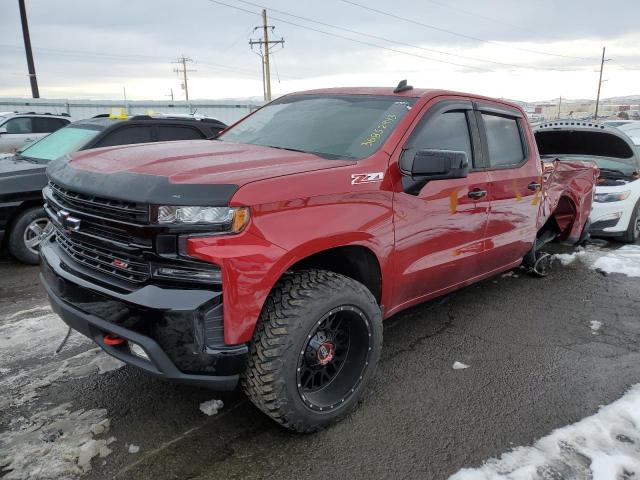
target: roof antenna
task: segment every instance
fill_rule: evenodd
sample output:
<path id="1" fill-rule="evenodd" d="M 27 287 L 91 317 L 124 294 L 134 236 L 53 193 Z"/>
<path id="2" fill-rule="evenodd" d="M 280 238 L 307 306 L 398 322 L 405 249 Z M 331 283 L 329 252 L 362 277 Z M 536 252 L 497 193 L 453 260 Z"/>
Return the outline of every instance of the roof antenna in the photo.
<path id="1" fill-rule="evenodd" d="M 407 80 L 406 79 L 402 80 L 401 80 L 397 86 L 393 91 L 393 93 L 399 93 L 413 89 L 413 86 L 409 85 L 407 85 Z"/>

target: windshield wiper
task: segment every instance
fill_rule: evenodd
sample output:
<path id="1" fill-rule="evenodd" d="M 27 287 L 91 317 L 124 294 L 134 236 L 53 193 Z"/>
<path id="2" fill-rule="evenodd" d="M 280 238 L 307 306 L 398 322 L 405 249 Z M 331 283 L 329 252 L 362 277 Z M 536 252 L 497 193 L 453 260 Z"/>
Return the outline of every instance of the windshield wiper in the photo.
<path id="1" fill-rule="evenodd" d="M 41 163 L 34 158 L 25 156 L 15 152 L 14 157 L 20 160 L 23 160 L 32 163 Z"/>
<path id="2" fill-rule="evenodd" d="M 330 160 L 335 159 L 352 159 L 354 158 L 347 155 L 342 155 L 329 153 L 310 151 L 279 146 L 265 145 L 271 148 L 281 149 L 294 152 L 304 153 L 316 155 Z"/>

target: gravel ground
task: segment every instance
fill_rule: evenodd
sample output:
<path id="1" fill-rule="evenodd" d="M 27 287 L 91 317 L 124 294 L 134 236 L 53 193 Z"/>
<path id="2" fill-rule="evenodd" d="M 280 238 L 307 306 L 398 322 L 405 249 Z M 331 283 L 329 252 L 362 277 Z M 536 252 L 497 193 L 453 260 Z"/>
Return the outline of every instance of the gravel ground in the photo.
<path id="1" fill-rule="evenodd" d="M 474 467 L 519 445 L 529 445 L 556 428 L 576 422 L 619 398 L 630 386 L 640 383 L 640 278 L 597 272 L 578 260 L 563 266 L 557 261 L 548 278 L 532 278 L 519 270 L 488 280 L 394 316 L 385 323 L 383 358 L 369 393 L 358 409 L 341 423 L 318 434 L 304 436 L 285 431 L 257 411 L 239 391 L 224 394 L 164 383 L 111 360 L 76 333 L 60 356 L 52 353 L 66 332 L 61 321 L 49 311 L 37 281 L 37 268 L 23 266 L 5 258 L 0 265 L 0 464 L 14 462 L 9 478 L 47 478 L 57 472 L 64 478 L 83 474 L 86 478 L 155 479 L 336 478 L 403 478 L 444 479 L 465 467 Z M 200 409 L 200 404 L 213 399 L 223 400 L 224 408 L 208 417 Z M 469 365 L 466 369 L 452 369 L 454 361 Z"/>

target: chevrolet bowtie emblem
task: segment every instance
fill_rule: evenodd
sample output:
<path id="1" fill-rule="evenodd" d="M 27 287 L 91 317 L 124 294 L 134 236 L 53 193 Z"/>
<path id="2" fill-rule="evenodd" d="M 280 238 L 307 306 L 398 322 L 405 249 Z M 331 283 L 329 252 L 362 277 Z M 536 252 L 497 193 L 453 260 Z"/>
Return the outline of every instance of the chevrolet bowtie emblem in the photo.
<path id="1" fill-rule="evenodd" d="M 58 219 L 63 227 L 68 231 L 78 231 L 80 227 L 81 219 L 71 216 L 70 213 L 64 210 L 59 210 L 57 214 Z"/>

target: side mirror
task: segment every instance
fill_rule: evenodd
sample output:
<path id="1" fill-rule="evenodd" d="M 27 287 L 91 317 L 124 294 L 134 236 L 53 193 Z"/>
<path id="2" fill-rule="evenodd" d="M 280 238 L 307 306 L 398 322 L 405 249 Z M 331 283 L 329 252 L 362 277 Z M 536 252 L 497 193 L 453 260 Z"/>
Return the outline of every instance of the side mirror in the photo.
<path id="1" fill-rule="evenodd" d="M 417 195 L 422 187 L 429 181 L 434 180 L 460 178 L 464 178 L 468 176 L 469 165 L 466 153 L 462 151 L 456 151 L 432 149 L 424 149 L 415 152 L 412 159 L 405 159 L 411 162 L 410 171 L 403 171 L 402 183 L 405 192 L 413 195 Z"/>
<path id="2" fill-rule="evenodd" d="M 424 149 L 416 152 L 414 156 L 411 168 L 411 177 L 427 180 L 451 178 L 463 178 L 467 176 L 468 172 L 468 162 L 466 153 L 462 151 L 439 150 L 433 149 Z"/>

